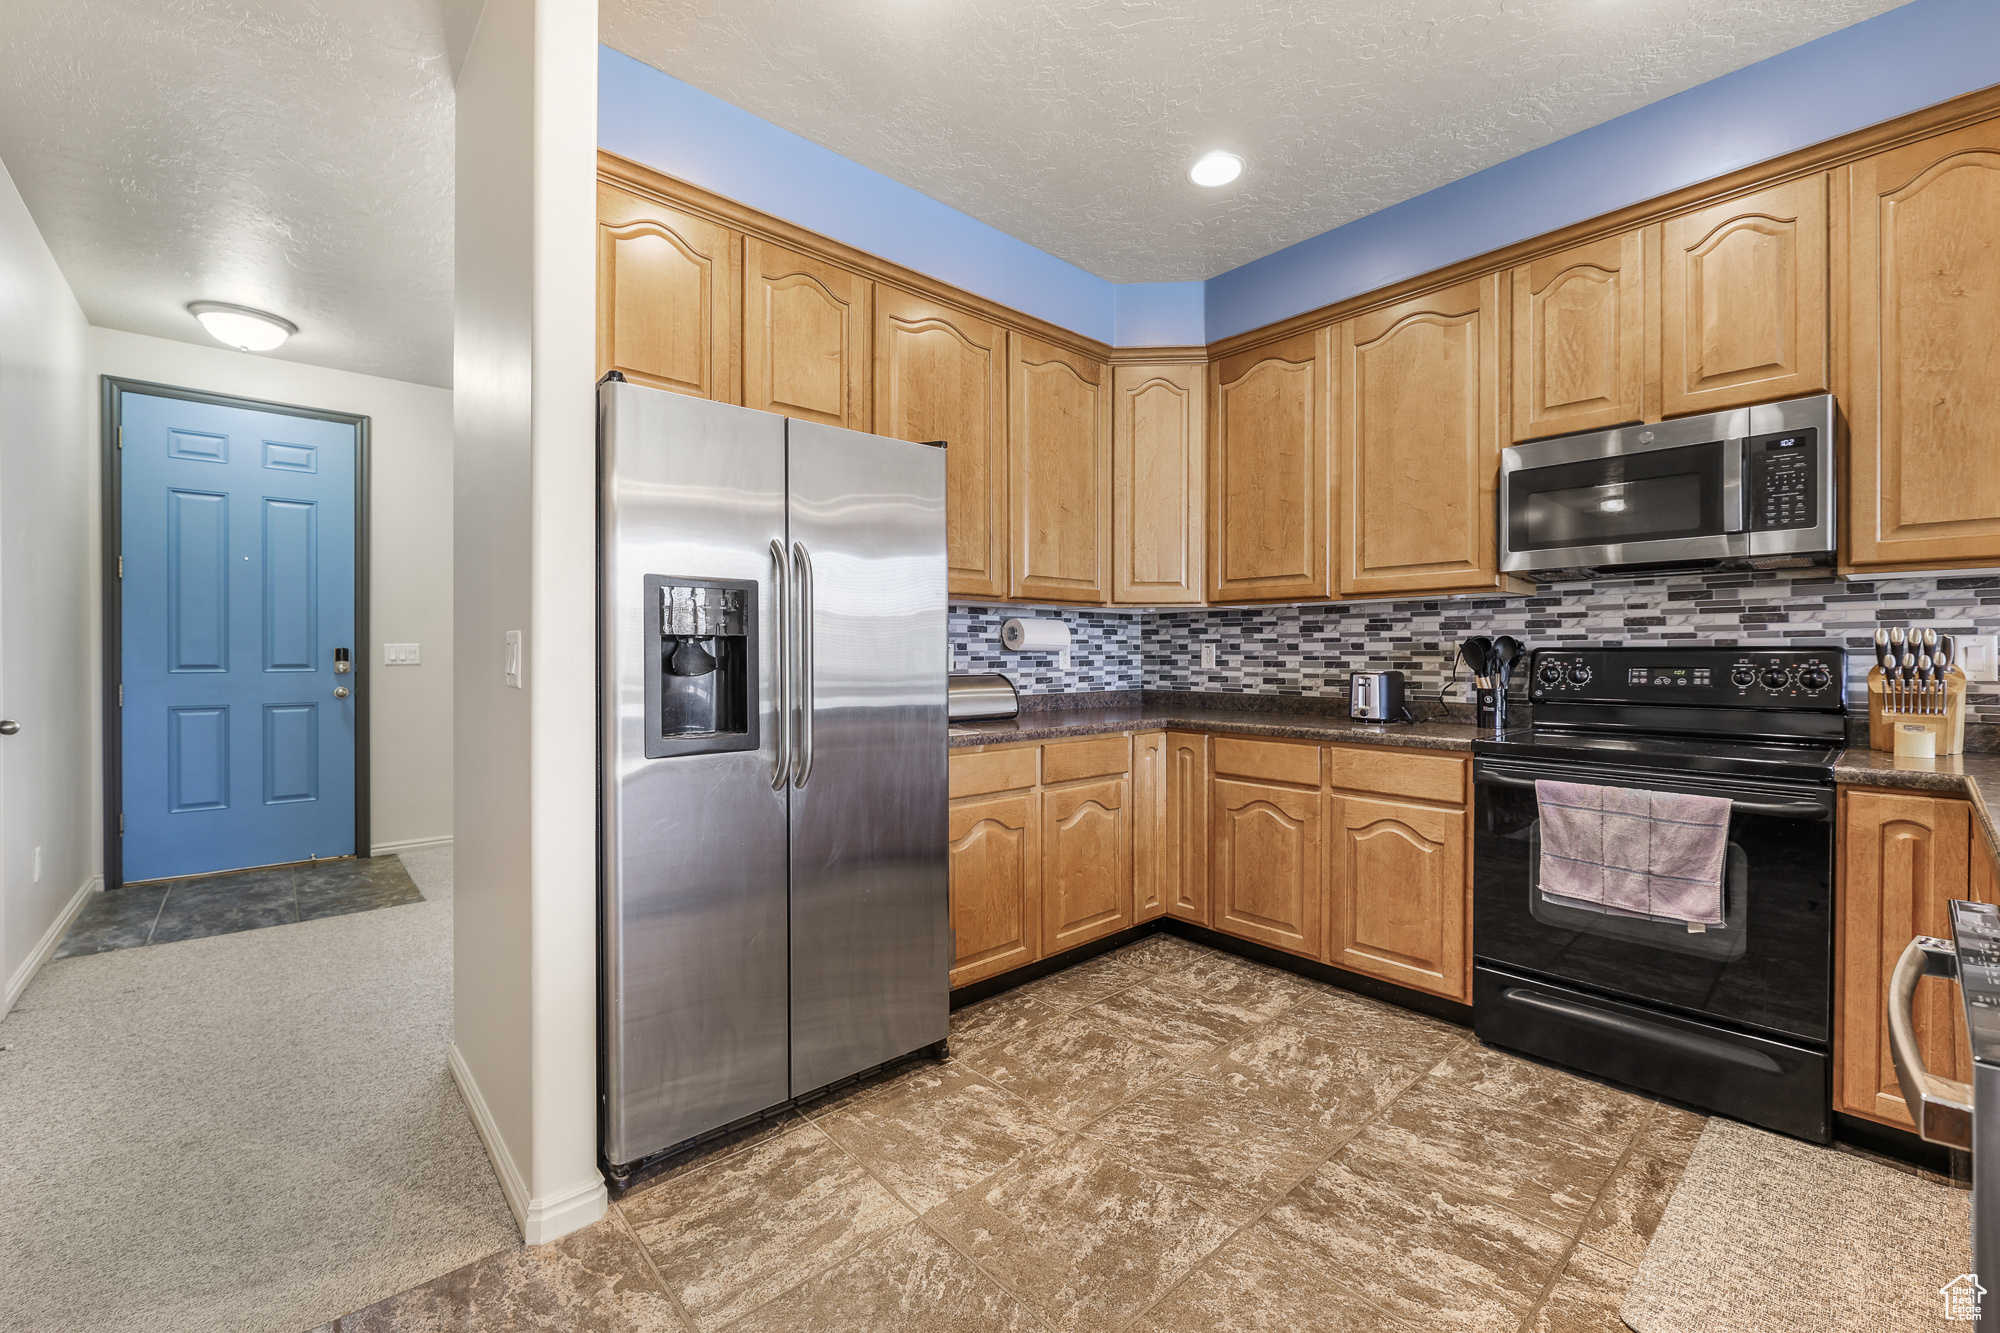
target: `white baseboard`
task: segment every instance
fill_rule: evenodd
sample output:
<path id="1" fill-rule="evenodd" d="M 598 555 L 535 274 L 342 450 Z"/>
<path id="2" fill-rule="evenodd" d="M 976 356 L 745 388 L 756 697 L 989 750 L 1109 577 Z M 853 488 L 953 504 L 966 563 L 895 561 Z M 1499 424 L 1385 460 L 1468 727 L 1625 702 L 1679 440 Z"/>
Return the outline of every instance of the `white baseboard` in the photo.
<path id="1" fill-rule="evenodd" d="M 608 1192 L 600 1175 L 558 1194 L 539 1199 L 529 1198 L 525 1184 L 470 1070 L 455 1042 L 449 1047 L 448 1064 L 494 1168 L 504 1195 L 526 1244 L 539 1246 L 597 1222 L 608 1211 Z"/>
<path id="2" fill-rule="evenodd" d="M 4 997 L 0 997 L 0 1017 L 4 1017 L 41 968 L 55 952 L 70 927 L 93 895 L 102 889 L 102 876 L 93 876 L 86 880 L 50 926 L 34 950 L 7 981 Z"/>
<path id="3" fill-rule="evenodd" d="M 370 854 L 377 857 L 450 846 L 454 843 L 451 835 L 438 838 L 418 839 L 372 844 Z"/>

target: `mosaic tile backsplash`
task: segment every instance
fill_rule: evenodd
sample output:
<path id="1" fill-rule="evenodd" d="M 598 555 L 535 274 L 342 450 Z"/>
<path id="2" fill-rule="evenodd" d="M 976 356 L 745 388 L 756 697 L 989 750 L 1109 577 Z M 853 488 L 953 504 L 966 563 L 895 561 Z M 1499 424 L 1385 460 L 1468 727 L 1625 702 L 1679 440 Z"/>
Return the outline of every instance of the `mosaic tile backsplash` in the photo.
<path id="1" fill-rule="evenodd" d="M 1954 633 L 2000 634 L 2000 576 L 1839 580 L 1827 569 L 1615 579 L 1541 587 L 1531 596 L 1220 608 L 1177 611 L 1069 609 L 953 604 L 949 614 L 953 671 L 1004 672 L 1024 694 L 1134 688 L 1331 696 L 1344 695 L 1350 669 L 1402 669 L 1416 697 L 1461 700 L 1465 677 L 1456 669 L 1455 644 L 1471 634 L 1514 634 L 1531 648 L 1564 643 L 1619 645 L 1683 642 L 1722 646 L 1833 644 L 1849 648 L 1849 707 L 1866 708 L 1865 683 L 1876 628 L 1903 625 Z M 1071 626 L 1070 666 L 1065 672 L 1054 654 L 1011 654 L 1000 645 L 1000 624 L 1015 615 L 1061 618 Z M 2000 685 L 1972 686 L 1973 719 L 2000 724 Z M 1202 647 L 1213 647 L 1215 666 L 1202 666 Z"/>

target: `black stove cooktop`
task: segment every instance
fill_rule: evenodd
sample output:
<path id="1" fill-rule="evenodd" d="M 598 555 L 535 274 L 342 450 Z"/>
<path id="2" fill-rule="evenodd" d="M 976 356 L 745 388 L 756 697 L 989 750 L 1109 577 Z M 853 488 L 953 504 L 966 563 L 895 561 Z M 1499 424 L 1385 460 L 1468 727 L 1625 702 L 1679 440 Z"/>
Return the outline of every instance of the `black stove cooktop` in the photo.
<path id="1" fill-rule="evenodd" d="M 1534 725 L 1474 741 L 1475 754 L 1586 764 L 1603 764 L 1823 781 L 1845 745 L 1846 651 L 1837 647 L 1763 649 L 1644 647 L 1537 649 L 1528 663 Z"/>

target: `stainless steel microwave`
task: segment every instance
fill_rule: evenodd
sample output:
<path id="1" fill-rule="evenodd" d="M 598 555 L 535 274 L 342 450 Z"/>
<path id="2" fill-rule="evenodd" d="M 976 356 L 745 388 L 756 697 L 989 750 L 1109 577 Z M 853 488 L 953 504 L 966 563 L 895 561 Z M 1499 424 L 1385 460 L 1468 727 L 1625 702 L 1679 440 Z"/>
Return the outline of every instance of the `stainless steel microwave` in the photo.
<path id="1" fill-rule="evenodd" d="M 1834 401 L 1829 394 L 1706 415 L 1530 442 L 1503 449 L 1500 482 L 1500 561 L 1502 570 L 1559 580 L 1608 573 L 1720 568 L 1772 568 L 1831 563 L 1837 531 Z"/>

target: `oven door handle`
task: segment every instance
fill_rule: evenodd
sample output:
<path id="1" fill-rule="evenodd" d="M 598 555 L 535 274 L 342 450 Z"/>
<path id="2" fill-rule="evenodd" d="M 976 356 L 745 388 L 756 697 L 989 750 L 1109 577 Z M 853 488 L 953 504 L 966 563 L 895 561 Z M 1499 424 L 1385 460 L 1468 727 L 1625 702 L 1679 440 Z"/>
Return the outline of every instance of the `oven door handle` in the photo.
<path id="1" fill-rule="evenodd" d="M 1918 935 L 1905 947 L 1893 971 L 1888 990 L 1887 1007 L 1891 1055 L 1901 1092 L 1919 1135 L 1926 1141 L 1962 1150 L 1972 1149 L 1973 1090 L 1969 1085 L 1932 1074 L 1926 1068 L 1913 1031 L 1912 1008 L 1918 981 L 1927 975 L 1957 980 L 1957 954 L 1950 941 Z"/>
<path id="2" fill-rule="evenodd" d="M 1827 802 L 1815 800 L 1784 801 L 1760 801 L 1732 798 L 1732 812 L 1738 812 L 1787 818 L 1821 818 L 1829 812 L 1830 806 Z M 1530 789 L 1536 786 L 1537 779 L 1486 772 L 1476 774 L 1475 781 L 1501 786 Z"/>

